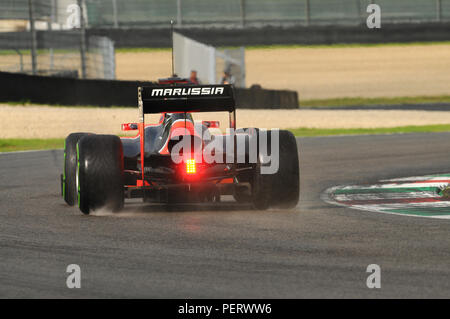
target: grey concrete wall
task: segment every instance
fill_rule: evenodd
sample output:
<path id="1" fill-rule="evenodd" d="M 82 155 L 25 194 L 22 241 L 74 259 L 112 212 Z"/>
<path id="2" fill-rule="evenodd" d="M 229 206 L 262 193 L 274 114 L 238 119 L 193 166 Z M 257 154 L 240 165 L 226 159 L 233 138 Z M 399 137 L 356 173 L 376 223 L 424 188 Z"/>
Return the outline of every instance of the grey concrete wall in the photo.
<path id="1" fill-rule="evenodd" d="M 298 26 L 286 28 L 280 27 L 248 28 L 241 29 L 237 28 L 226 29 L 222 28 L 213 29 L 199 28 L 189 28 L 176 30 L 181 33 L 196 40 L 215 46 L 239 46 L 285 44 L 325 44 L 348 43 L 379 43 L 425 41 L 441 41 L 450 40 L 450 23 L 423 23 L 419 24 L 384 24 L 381 29 L 368 29 L 366 25 L 354 26 L 314 26 L 310 27 Z M 110 37 L 114 41 L 116 47 L 171 47 L 170 28 L 162 29 L 90 29 L 88 33 L 94 35 L 102 35 Z"/>
<path id="2" fill-rule="evenodd" d="M 180 33 L 199 41 L 215 46 L 237 46 L 287 44 L 326 44 L 349 43 L 380 43 L 426 41 L 450 41 L 450 23 L 412 23 L 410 24 L 382 24 L 382 29 L 368 29 L 365 25 L 355 26 L 315 26 L 307 27 L 303 26 L 285 27 L 241 28 L 187 28 L 175 29 Z M 171 47 L 170 28 L 154 28 L 152 29 L 88 29 L 88 35 L 100 35 L 109 37 L 114 41 L 116 48 L 131 47 Z M 29 34 L 25 32 L 1 33 L 0 38 L 9 38 L 5 45 L 13 46 L 18 49 L 24 49 L 29 48 Z M 39 43 L 46 31 L 37 31 L 38 47 Z M 63 31 L 53 31 L 58 33 Z"/>

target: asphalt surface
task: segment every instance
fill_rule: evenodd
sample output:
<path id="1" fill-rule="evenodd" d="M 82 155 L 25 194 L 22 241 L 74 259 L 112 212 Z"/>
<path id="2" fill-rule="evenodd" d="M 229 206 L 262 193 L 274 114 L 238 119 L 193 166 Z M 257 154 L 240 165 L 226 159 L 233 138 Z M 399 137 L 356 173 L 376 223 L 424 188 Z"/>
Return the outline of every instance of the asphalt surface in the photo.
<path id="1" fill-rule="evenodd" d="M 338 184 L 375 182 L 380 179 L 450 172 L 450 133 L 308 138 L 299 139 L 301 165 L 301 201 L 295 211 L 255 211 L 229 204 L 224 207 L 212 206 L 170 207 L 132 203 L 121 214 L 99 213 L 95 216 L 84 216 L 75 208 L 66 206 L 60 196 L 59 174 L 62 168 L 62 151 L 46 151 L 0 155 L 0 297 L 76 297 L 222 298 L 281 298 L 322 297 L 352 298 L 409 297 L 450 297 L 450 221 L 379 214 L 332 206 L 321 201 L 320 195 L 327 188 Z M 67 289 L 66 284 L 66 266 L 77 263 L 81 268 L 81 289 Z M 368 264 L 378 264 L 381 268 L 381 289 L 368 289 L 366 284 Z"/>

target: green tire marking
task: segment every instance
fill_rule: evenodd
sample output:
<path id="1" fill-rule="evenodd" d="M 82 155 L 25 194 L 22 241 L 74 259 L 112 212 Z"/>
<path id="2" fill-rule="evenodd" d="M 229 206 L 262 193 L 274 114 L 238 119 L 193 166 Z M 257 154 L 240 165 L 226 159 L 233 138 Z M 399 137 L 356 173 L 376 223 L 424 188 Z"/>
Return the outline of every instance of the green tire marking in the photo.
<path id="1" fill-rule="evenodd" d="M 78 184 L 77 194 L 78 204 L 79 209 L 80 207 L 80 190 L 79 173 L 80 162 L 79 159 L 79 149 L 78 142 L 76 146 L 77 156 L 77 168 Z"/>
<path id="2" fill-rule="evenodd" d="M 65 189 L 66 173 L 65 175 L 66 167 L 66 139 L 64 142 L 64 157 L 63 174 L 63 187 L 62 196 L 65 200 Z"/>

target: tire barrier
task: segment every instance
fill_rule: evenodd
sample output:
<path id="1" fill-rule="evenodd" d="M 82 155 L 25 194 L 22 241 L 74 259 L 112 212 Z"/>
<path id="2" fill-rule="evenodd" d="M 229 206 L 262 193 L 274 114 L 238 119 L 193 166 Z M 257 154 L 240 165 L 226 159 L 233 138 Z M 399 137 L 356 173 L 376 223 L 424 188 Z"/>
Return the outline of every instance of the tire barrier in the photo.
<path id="1" fill-rule="evenodd" d="M 14 73 L 0 72 L 0 81 L 1 85 L 0 96 L 0 101 L 7 102 L 25 102 L 45 104 L 70 105 L 115 106 L 136 107 L 137 103 L 137 86 L 151 86 L 156 84 L 155 82 L 100 80 L 87 79 L 86 80 L 62 77 L 57 77 L 37 76 Z M 248 89 L 236 88 L 235 91 L 238 108 L 267 109 L 279 109 L 283 108 L 294 109 L 299 107 L 297 92 L 293 91 L 266 90 L 256 85 Z"/>

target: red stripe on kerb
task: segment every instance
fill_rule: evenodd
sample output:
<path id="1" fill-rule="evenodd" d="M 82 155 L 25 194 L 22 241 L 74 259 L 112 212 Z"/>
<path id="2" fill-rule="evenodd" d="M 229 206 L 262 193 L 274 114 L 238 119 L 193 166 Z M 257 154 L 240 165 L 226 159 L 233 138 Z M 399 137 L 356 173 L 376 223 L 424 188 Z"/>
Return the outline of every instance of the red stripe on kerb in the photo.
<path id="1" fill-rule="evenodd" d="M 412 183 L 450 183 L 450 180 L 446 179 L 448 180 L 433 180 L 419 181 L 415 181 Z M 404 182 L 407 184 L 408 184 L 408 182 Z"/>

